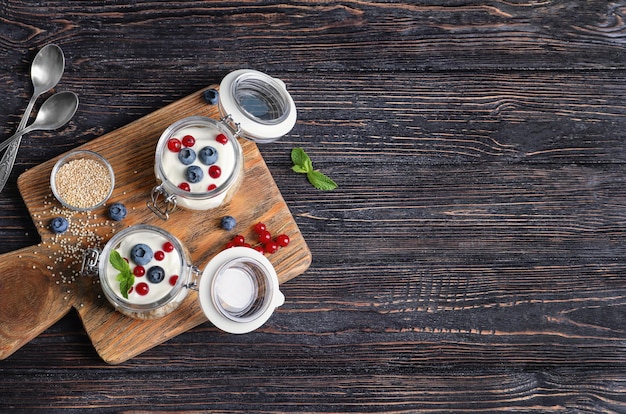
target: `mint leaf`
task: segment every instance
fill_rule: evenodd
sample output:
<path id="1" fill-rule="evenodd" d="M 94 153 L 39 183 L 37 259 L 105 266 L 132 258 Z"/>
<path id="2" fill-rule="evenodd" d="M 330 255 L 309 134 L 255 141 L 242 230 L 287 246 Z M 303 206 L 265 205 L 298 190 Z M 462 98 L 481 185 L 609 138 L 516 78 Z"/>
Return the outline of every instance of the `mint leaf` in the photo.
<path id="1" fill-rule="evenodd" d="M 333 180 L 322 173 L 318 171 L 309 171 L 307 174 L 307 178 L 312 185 L 316 188 L 320 190 L 327 191 L 332 190 L 338 187 L 338 186 Z"/>
<path id="2" fill-rule="evenodd" d="M 109 257 L 109 261 L 114 268 L 121 272 L 117 275 L 116 280 L 120 282 L 120 289 L 121 293 L 124 298 L 128 299 L 128 293 L 130 289 L 133 285 L 135 280 L 135 277 L 131 271 L 129 264 L 121 256 L 116 250 L 112 250 L 112 251 Z"/>
<path id="3" fill-rule="evenodd" d="M 299 165 L 294 165 L 292 168 L 293 171 L 297 173 L 306 173 L 310 171 Z"/>
<path id="4" fill-rule="evenodd" d="M 297 147 L 291 150 L 291 158 L 294 165 L 301 167 L 307 172 L 312 170 L 312 163 L 309 157 L 303 149 Z"/>

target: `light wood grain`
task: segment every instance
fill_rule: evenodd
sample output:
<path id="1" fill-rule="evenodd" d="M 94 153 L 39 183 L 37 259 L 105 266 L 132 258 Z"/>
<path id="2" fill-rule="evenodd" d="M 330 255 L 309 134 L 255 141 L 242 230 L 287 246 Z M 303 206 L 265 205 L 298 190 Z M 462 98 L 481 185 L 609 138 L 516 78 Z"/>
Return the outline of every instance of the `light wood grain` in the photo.
<path id="1" fill-rule="evenodd" d="M 214 255 L 221 251 L 234 234 L 244 234 L 249 240 L 253 238 L 252 226 L 260 220 L 275 234 L 284 233 L 290 236 L 291 244 L 268 257 L 275 267 L 281 283 L 291 279 L 305 271 L 311 263 L 310 252 L 255 144 L 242 139 L 245 176 L 241 187 L 229 203 L 210 211 L 193 211 L 177 208 L 165 222 L 146 207 L 152 188 L 157 184 L 153 169 L 156 144 L 161 133 L 172 123 L 187 116 L 196 115 L 218 117 L 216 106 L 207 105 L 203 98 L 202 90 L 79 148 L 92 150 L 102 155 L 112 164 L 116 178 L 115 190 L 109 202 L 123 202 L 130 214 L 120 223 L 107 220 L 106 206 L 88 213 L 75 213 L 70 219 L 70 226 L 79 226 L 88 236 L 69 231 L 61 236 L 53 234 L 47 226 L 58 213 L 59 203 L 51 197 L 48 183 L 41 177 L 49 177 L 56 158 L 32 169 L 20 176 L 18 184 L 25 201 L 38 227 L 42 242 L 30 251 L 4 255 L 0 261 L 7 271 L 1 273 L 3 314 L 2 357 L 6 358 L 20 346 L 58 320 L 69 310 L 70 305 L 77 309 L 89 336 L 100 356 L 109 363 L 120 363 L 206 321 L 194 291 L 175 312 L 157 320 L 143 321 L 134 320 L 116 312 L 104 297 L 95 278 L 78 275 L 81 264 L 66 257 L 65 245 L 80 246 L 83 251 L 89 248 L 102 248 L 117 230 L 136 224 L 151 224 L 165 229 L 180 239 L 191 254 L 194 264 L 202 269 Z M 225 214 L 237 217 L 238 227 L 230 232 L 223 231 L 218 224 Z M 17 273 L 23 282 L 17 283 Z"/>

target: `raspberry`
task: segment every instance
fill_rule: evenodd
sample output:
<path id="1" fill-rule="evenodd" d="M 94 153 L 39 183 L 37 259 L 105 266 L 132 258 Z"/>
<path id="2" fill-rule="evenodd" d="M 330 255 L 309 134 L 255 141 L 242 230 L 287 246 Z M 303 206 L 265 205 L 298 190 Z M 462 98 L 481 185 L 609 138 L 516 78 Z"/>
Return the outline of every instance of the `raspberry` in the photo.
<path id="1" fill-rule="evenodd" d="M 221 144 L 224 145 L 226 145 L 228 141 L 228 137 L 226 135 L 222 134 L 218 134 L 216 137 L 216 141 Z"/>
<path id="2" fill-rule="evenodd" d="M 136 266 L 133 270 L 133 274 L 138 277 L 141 277 L 145 275 L 145 268 L 142 266 Z"/>
<path id="3" fill-rule="evenodd" d="M 285 247 L 289 244 L 290 240 L 288 236 L 286 234 L 282 234 L 278 236 L 277 235 L 276 240 L 277 244 L 281 247 Z"/>
<path id="4" fill-rule="evenodd" d="M 179 152 L 182 146 L 181 143 L 181 141 L 176 138 L 172 138 L 168 140 L 167 145 L 168 149 L 172 152 L 176 152 L 175 153 Z"/>
<path id="5" fill-rule="evenodd" d="M 184 145 L 186 147 L 193 147 L 195 144 L 195 138 L 191 135 L 185 135 L 182 139 L 182 145 Z"/>
<path id="6" fill-rule="evenodd" d="M 165 257 L 165 253 L 162 251 L 156 251 L 154 254 L 154 258 L 158 261 L 162 261 Z"/>
<path id="7" fill-rule="evenodd" d="M 184 182 L 180 184 L 179 185 L 178 187 L 184 191 L 190 192 L 190 185 L 188 183 Z"/>

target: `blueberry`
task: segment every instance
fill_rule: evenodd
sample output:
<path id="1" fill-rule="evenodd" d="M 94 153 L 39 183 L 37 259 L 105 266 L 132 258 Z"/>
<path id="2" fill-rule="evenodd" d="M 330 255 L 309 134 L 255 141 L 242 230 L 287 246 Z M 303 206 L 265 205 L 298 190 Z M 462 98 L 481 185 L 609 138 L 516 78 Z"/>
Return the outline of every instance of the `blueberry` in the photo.
<path id="1" fill-rule="evenodd" d="M 186 173 L 186 177 L 188 182 L 192 183 L 196 183 L 200 182 L 203 178 L 204 174 L 201 168 L 197 166 L 193 165 L 187 168 Z"/>
<path id="2" fill-rule="evenodd" d="M 221 226 L 223 230 L 229 231 L 233 229 L 236 225 L 236 221 L 234 217 L 230 216 L 224 216 L 221 220 Z"/>
<path id="3" fill-rule="evenodd" d="M 208 166 L 213 164 L 217 161 L 218 157 L 218 153 L 216 149 L 214 147 L 210 146 L 206 146 L 199 151 L 198 156 L 199 159 L 201 163 Z"/>
<path id="4" fill-rule="evenodd" d="M 59 234 L 63 233 L 68 230 L 69 225 L 68 220 L 63 217 L 56 217 L 51 220 L 50 227 L 53 232 Z"/>
<path id="5" fill-rule="evenodd" d="M 120 221 L 122 220 L 126 217 L 127 213 L 126 207 L 121 203 L 113 203 L 109 208 L 109 218 L 115 221 Z"/>
<path id="6" fill-rule="evenodd" d="M 151 248 L 145 244 L 141 243 L 134 246 L 131 250 L 131 259 L 138 265 L 144 266 L 152 260 L 153 256 L 153 252 Z"/>
<path id="7" fill-rule="evenodd" d="M 164 280 L 165 274 L 164 269 L 159 266 L 151 266 L 146 273 L 148 281 L 152 283 L 159 283 Z"/>
<path id="8" fill-rule="evenodd" d="M 217 104 L 219 99 L 219 94 L 217 90 L 215 89 L 209 89 L 204 92 L 203 96 L 206 103 L 213 105 Z"/>
<path id="9" fill-rule="evenodd" d="M 178 157 L 180 162 L 185 165 L 189 165 L 193 163 L 194 162 L 196 158 L 196 154 L 194 150 L 190 148 L 183 148 L 178 152 Z"/>

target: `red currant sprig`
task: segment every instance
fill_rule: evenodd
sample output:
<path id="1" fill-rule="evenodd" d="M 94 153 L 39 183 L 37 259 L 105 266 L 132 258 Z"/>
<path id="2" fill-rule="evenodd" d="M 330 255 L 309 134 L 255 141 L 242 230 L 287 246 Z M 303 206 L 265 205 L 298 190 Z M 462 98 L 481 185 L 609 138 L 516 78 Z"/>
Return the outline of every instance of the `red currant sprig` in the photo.
<path id="1" fill-rule="evenodd" d="M 252 246 L 248 243 L 246 241 L 243 235 L 235 235 L 228 244 L 227 242 L 226 248 L 241 246 L 250 247 L 262 253 L 271 254 L 277 252 L 280 248 L 289 246 L 290 240 L 286 234 L 280 234 L 274 239 L 264 223 L 260 222 L 253 226 L 253 230 L 257 237 L 258 244 Z"/>

